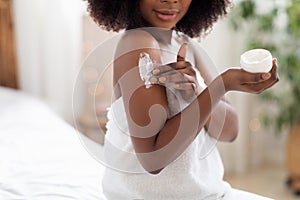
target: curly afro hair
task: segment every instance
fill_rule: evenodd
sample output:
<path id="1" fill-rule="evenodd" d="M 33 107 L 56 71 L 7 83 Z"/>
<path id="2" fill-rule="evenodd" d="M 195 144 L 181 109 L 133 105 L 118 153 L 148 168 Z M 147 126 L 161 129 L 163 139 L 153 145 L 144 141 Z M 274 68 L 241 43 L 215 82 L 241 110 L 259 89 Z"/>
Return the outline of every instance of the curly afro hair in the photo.
<path id="1" fill-rule="evenodd" d="M 143 27 L 146 23 L 141 14 L 139 8 L 139 0 L 86 0 L 88 3 L 88 11 L 90 15 L 97 24 L 102 28 L 108 31 L 113 31 L 117 32 L 123 29 L 130 29 L 139 28 Z M 176 25 L 175 30 L 182 32 L 191 37 L 198 37 L 206 34 L 212 27 L 215 22 L 220 18 L 226 15 L 229 7 L 230 8 L 231 4 L 230 0 L 192 0 L 191 4 L 187 13 Z"/>

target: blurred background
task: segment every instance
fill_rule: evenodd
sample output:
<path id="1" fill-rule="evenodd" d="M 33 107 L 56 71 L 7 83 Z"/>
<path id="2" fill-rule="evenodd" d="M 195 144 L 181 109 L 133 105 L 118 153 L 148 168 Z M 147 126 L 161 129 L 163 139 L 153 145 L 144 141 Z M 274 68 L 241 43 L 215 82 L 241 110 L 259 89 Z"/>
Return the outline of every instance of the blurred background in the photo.
<path id="1" fill-rule="evenodd" d="M 300 144 L 299 140 L 300 130 L 297 125 L 300 118 L 299 110 L 300 104 L 300 4 L 299 0 L 267 0 L 263 1 L 247 0 L 235 0 L 233 8 L 228 17 L 219 21 L 214 27 L 209 35 L 199 41 L 218 68 L 220 72 L 230 67 L 239 67 L 239 57 L 244 51 L 254 48 L 265 48 L 270 50 L 278 59 L 281 81 L 275 88 L 262 95 L 254 95 L 242 93 L 229 93 L 228 97 L 237 110 L 239 116 L 240 130 L 239 136 L 234 143 L 218 144 L 225 166 L 225 179 L 231 183 L 234 187 L 278 199 L 296 199 L 300 192 Z M 103 132 L 99 133 L 98 124 L 105 130 L 106 115 L 106 109 L 110 104 L 112 92 L 110 85 L 111 79 L 106 79 L 98 84 L 89 84 L 103 73 L 110 75 L 112 71 L 98 71 L 90 66 L 97 65 L 97 59 L 92 59 L 87 63 L 86 59 L 97 46 L 110 38 L 116 37 L 116 33 L 110 33 L 102 30 L 91 20 L 86 12 L 86 2 L 79 0 L 0 0 L 1 17 L 0 22 L 1 59 L 0 74 L 2 80 L 10 76 L 10 70 L 17 70 L 18 80 L 16 87 L 46 102 L 59 116 L 72 125 L 76 124 L 81 131 L 89 137 L 102 145 L 104 136 Z M 79 74 L 83 76 L 85 86 L 80 90 L 76 91 L 76 104 L 80 105 L 73 118 L 73 92 Z M 10 57 L 15 61 L 8 65 L 4 61 Z M 11 39 L 13 46 L 12 51 L 6 46 Z M 8 6 L 12 13 L 10 18 L 5 11 Z M 4 81 L 2 85 L 8 84 Z"/>

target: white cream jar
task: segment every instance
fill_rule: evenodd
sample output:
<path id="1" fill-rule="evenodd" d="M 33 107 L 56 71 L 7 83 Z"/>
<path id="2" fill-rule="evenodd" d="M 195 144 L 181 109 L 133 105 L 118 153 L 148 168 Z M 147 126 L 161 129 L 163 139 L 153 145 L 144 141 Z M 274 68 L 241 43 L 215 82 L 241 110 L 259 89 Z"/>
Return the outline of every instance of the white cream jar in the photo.
<path id="1" fill-rule="evenodd" d="M 253 73 L 258 73 L 269 72 L 272 68 L 272 55 L 268 50 L 264 49 L 253 49 L 248 51 L 247 51 L 241 55 L 240 60 L 241 67 L 246 71 Z"/>

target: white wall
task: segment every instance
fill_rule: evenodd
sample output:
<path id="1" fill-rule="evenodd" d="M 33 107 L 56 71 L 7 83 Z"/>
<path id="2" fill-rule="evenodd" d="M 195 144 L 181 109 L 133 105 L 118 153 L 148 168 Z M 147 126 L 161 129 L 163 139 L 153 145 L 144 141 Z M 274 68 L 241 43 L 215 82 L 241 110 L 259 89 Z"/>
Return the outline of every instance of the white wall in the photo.
<path id="1" fill-rule="evenodd" d="M 16 36 L 20 85 L 20 88 L 44 100 L 59 114 L 68 121 L 72 120 L 72 92 L 74 80 L 81 63 L 81 17 L 84 8 L 83 1 L 79 0 L 13 0 L 15 15 Z"/>

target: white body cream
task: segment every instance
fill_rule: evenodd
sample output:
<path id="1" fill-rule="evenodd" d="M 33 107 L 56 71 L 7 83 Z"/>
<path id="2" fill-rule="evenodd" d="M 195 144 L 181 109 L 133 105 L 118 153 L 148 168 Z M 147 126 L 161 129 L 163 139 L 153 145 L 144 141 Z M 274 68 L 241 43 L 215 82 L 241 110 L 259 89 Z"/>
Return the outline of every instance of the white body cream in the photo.
<path id="1" fill-rule="evenodd" d="M 149 54 L 143 52 L 143 53 L 140 54 L 139 63 L 138 62 L 139 68 L 139 73 L 142 80 L 144 81 L 146 88 L 150 88 L 151 86 L 151 84 L 150 79 L 152 75 L 152 71 L 154 67 L 154 63 L 151 59 L 149 55 Z"/>
<path id="2" fill-rule="evenodd" d="M 272 55 L 268 50 L 262 49 L 254 49 L 247 51 L 241 55 L 240 60 L 241 67 L 246 71 L 253 73 L 261 73 L 268 72 L 271 70 L 272 66 Z"/>

